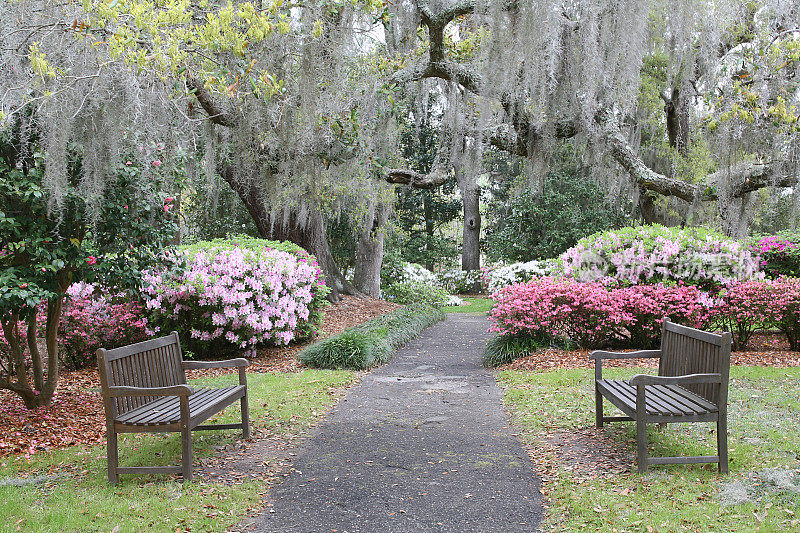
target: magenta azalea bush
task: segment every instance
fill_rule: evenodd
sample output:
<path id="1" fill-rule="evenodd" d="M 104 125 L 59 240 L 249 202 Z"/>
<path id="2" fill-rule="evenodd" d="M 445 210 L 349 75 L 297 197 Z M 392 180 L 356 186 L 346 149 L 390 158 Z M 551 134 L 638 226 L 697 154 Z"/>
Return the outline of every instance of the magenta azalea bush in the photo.
<path id="1" fill-rule="evenodd" d="M 97 293 L 93 284 L 77 283 L 68 288 L 58 332 L 61 360 L 67 368 L 78 369 L 89 366 L 95 362 L 95 353 L 98 348 L 112 348 L 145 340 L 147 336 L 147 323 L 142 306 L 139 302 L 131 301 L 123 294 L 109 296 Z"/>
<path id="2" fill-rule="evenodd" d="M 512 285 L 493 294 L 495 303 L 490 313 L 490 331 L 505 335 L 530 335 L 539 337 L 543 334 L 553 337 L 567 337 L 584 348 L 601 346 L 622 335 L 624 325 L 633 321 L 633 316 L 626 312 L 604 284 L 597 282 L 582 283 L 568 278 L 543 277 L 521 284 Z"/>
<path id="3" fill-rule="evenodd" d="M 495 304 L 490 314 L 492 324 L 489 331 L 514 336 L 527 335 L 540 339 L 543 334 L 553 338 L 566 338 L 585 348 L 598 348 L 610 345 L 626 345 L 642 348 L 658 346 L 662 321 L 665 316 L 676 322 L 696 327 L 706 324 L 715 302 L 708 294 L 691 285 L 677 284 L 660 284 L 624 286 L 613 282 L 579 282 L 569 278 L 542 277 L 523 284 L 512 285 L 494 294 Z"/>
<path id="4" fill-rule="evenodd" d="M 295 339 L 313 334 L 321 320 L 321 309 L 327 292 L 321 270 L 313 257 L 270 248 L 252 238 L 246 248 L 220 241 L 184 248 L 175 253 L 173 260 L 175 266 L 145 273 L 142 295 L 155 330 L 168 331 L 174 328 L 180 332 L 189 349 L 200 354 L 218 355 L 220 351 L 244 350 L 246 355 L 254 355 L 257 346 L 266 343 L 284 346 Z"/>
<path id="5" fill-rule="evenodd" d="M 658 225 L 651 225 L 607 231 L 584 238 L 561 256 L 564 267 L 564 274 L 580 281 L 596 281 L 606 277 L 632 284 L 653 283 L 677 281 L 709 287 L 724 285 L 738 280 L 758 277 L 759 258 L 745 245 L 715 232 L 699 228 L 669 228 Z"/>
<path id="6" fill-rule="evenodd" d="M 760 268 L 767 277 L 774 278 L 785 276 L 796 277 L 800 276 L 800 234 L 788 232 L 775 235 L 771 235 L 753 238 L 751 242 L 751 250 L 760 257 Z"/>

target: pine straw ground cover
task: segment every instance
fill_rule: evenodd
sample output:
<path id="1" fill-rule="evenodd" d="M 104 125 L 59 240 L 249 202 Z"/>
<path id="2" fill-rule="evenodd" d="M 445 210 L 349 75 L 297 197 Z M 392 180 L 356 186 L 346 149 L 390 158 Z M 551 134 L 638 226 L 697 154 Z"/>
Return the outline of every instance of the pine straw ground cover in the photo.
<path id="1" fill-rule="evenodd" d="M 20 454 L 29 455 L 41 451 L 80 444 L 87 445 L 99 444 L 105 442 L 105 425 L 102 404 L 99 392 L 99 378 L 96 368 L 62 373 L 52 406 L 29 412 L 15 394 L 0 389 L 0 457 Z M 339 304 L 328 308 L 321 329 L 320 338 L 324 338 L 398 308 L 396 304 L 373 299 L 345 296 Z M 305 344 L 260 349 L 258 356 L 252 360 L 248 372 L 254 373 L 275 372 L 297 372 L 303 369 L 295 357 Z M 204 371 L 190 371 L 189 378 L 199 378 L 232 373 L 235 369 Z"/>
<path id="2" fill-rule="evenodd" d="M 656 466 L 643 476 L 633 473 L 636 431 L 632 423 L 613 423 L 600 430 L 594 428 L 593 366 L 584 350 L 571 352 L 549 350 L 519 359 L 499 369 L 498 379 L 504 389 L 505 402 L 543 480 L 542 491 L 549 505 L 545 531 L 800 531 L 800 354 L 786 351 L 781 340 L 771 335 L 762 335 L 750 345 L 759 352 L 737 352 L 732 357 L 729 410 L 730 475 L 720 476 L 715 465 L 688 465 Z M 650 427 L 648 439 L 651 455 L 714 455 L 716 443 L 713 424 L 675 424 L 663 429 Z M 640 372 L 655 373 L 653 360 L 604 363 L 604 375 L 623 379 Z M 614 410 L 606 401 L 606 411 Z"/>

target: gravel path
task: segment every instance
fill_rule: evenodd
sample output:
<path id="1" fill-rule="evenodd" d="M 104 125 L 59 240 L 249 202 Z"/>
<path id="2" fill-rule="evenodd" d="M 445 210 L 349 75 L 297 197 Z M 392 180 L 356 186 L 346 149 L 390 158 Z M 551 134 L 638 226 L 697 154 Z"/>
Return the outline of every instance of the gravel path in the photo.
<path id="1" fill-rule="evenodd" d="M 335 532 L 339 533 L 429 531 L 536 531 L 542 515 L 540 484 L 528 455 L 512 434 L 495 379 L 479 365 L 487 337 L 485 317 L 452 314 L 447 320 L 424 331 L 422 336 L 398 352 L 392 362 L 365 376 L 328 416 L 315 433 L 298 451 L 291 474 L 270 493 L 266 513 L 239 529 L 269 532 Z"/>

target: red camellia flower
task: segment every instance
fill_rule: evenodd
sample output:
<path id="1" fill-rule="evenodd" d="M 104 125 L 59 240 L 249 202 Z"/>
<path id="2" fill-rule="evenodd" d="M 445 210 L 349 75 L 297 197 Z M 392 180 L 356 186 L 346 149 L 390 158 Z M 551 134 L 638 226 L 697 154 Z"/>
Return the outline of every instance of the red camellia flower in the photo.
<path id="1" fill-rule="evenodd" d="M 92 256 L 89 256 L 86 260 L 87 264 L 92 265 L 96 264 L 97 260 L 96 257 Z"/>
<path id="2" fill-rule="evenodd" d="M 22 283 L 21 285 L 20 283 L 20 288 L 22 289 L 26 289 L 28 286 L 28 284 L 26 283 Z"/>
<path id="3" fill-rule="evenodd" d="M 170 203 L 174 201 L 173 197 L 166 197 L 164 201 L 166 202 L 164 203 Z"/>

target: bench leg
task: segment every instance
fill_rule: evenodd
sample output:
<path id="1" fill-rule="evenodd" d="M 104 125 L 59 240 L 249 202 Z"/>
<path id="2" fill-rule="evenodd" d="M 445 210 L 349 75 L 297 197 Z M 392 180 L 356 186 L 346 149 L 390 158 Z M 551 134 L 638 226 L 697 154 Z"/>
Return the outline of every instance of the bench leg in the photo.
<path id="1" fill-rule="evenodd" d="M 248 400 L 246 393 L 241 399 L 241 411 L 242 421 L 243 439 L 250 439 L 249 413 Z"/>
<path id="2" fill-rule="evenodd" d="M 190 482 L 192 478 L 192 440 L 191 431 L 189 425 L 189 417 L 188 398 L 184 396 L 180 397 L 181 419 L 181 432 L 182 454 L 181 460 L 182 474 L 184 482 Z"/>
<path id="3" fill-rule="evenodd" d="M 114 431 L 109 429 L 107 432 L 107 456 L 108 478 L 110 484 L 115 485 L 119 482 L 119 477 L 117 469 L 118 467 L 118 439 L 117 435 Z"/>
<path id="4" fill-rule="evenodd" d="M 645 390 L 644 386 L 639 385 L 637 388 L 637 397 L 635 418 L 636 424 L 637 457 L 638 473 L 646 473 L 648 468 L 647 461 L 647 434 L 646 413 Z"/>
<path id="5" fill-rule="evenodd" d="M 717 442 L 719 462 L 719 472 L 723 474 L 728 474 L 729 470 L 728 445 L 727 442 L 727 422 L 726 415 L 721 412 L 717 424 Z"/>
<path id="6" fill-rule="evenodd" d="M 604 423 L 603 420 L 603 398 L 601 393 L 596 389 L 595 392 L 596 410 L 595 408 L 596 414 L 596 428 L 602 428 Z"/>
<path id="7" fill-rule="evenodd" d="M 646 473 L 648 468 L 647 463 L 647 426 L 643 416 L 637 416 L 636 425 L 637 457 L 638 473 Z"/>

